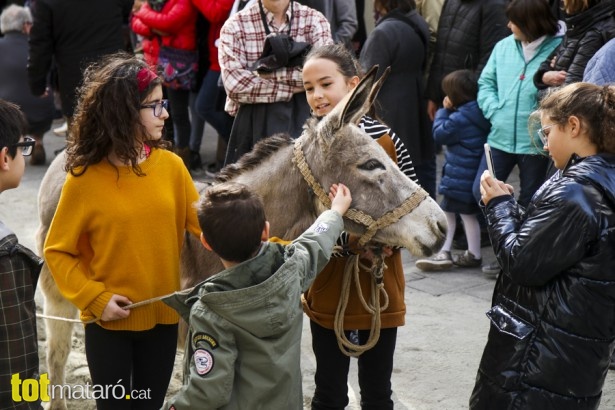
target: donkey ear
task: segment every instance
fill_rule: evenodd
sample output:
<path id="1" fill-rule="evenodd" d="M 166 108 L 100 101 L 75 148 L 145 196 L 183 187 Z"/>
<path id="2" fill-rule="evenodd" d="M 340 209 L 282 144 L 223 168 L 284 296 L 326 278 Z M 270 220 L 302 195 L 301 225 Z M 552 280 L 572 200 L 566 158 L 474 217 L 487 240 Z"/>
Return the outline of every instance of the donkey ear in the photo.
<path id="1" fill-rule="evenodd" d="M 384 71 L 380 77 L 372 87 L 370 92 L 366 103 L 368 108 L 373 105 L 382 86 L 390 74 L 391 68 L 389 65 Z M 371 69 L 377 68 L 379 67 L 377 65 Z"/>
<path id="2" fill-rule="evenodd" d="M 349 123 L 357 123 L 360 118 L 367 112 L 371 104 L 368 104 L 378 67 L 378 65 L 374 65 L 369 71 L 352 92 L 350 97 L 345 102 L 341 114 L 339 117 L 336 129 L 339 129 Z"/>

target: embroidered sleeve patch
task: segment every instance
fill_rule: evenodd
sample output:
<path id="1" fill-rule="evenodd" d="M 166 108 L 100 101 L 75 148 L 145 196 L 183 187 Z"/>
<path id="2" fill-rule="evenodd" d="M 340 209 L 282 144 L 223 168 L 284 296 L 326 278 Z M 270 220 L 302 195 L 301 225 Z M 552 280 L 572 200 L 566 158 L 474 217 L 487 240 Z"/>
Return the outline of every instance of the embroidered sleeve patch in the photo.
<path id="1" fill-rule="evenodd" d="M 211 347 L 212 350 L 217 348 L 218 346 L 218 341 L 212 336 L 206 333 L 197 333 L 193 335 L 192 340 L 193 346 L 196 350 L 200 342 L 204 342 Z"/>
<path id="2" fill-rule="evenodd" d="M 321 222 L 319 223 L 318 223 L 314 229 L 314 233 L 315 232 L 320 234 L 321 233 L 327 232 L 329 229 L 329 225 L 325 223 Z"/>
<path id="3" fill-rule="evenodd" d="M 204 349 L 197 349 L 193 355 L 196 371 L 200 376 L 204 376 L 208 374 L 212 370 L 214 366 L 214 359 L 211 353 Z"/>

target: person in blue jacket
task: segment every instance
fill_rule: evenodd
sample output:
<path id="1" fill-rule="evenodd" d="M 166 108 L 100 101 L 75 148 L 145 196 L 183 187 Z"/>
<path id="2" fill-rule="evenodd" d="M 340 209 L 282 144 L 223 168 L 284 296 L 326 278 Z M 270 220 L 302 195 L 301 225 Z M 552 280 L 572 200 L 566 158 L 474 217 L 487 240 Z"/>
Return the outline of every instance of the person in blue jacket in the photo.
<path id="1" fill-rule="evenodd" d="M 487 141 L 492 148 L 495 176 L 502 181 L 506 180 L 515 166 L 519 167 L 520 191 L 518 200 L 521 205 L 526 206 L 534 193 L 544 181 L 549 161 L 539 141 L 531 137 L 528 127 L 528 119 L 537 106 L 538 90 L 531 79 L 543 60 L 561 43 L 561 37 L 557 36 L 558 24 L 546 1 L 524 0 L 512 0 L 505 11 L 509 21 L 508 25 L 513 34 L 497 43 L 479 79 L 478 105 L 492 125 Z M 487 167 L 484 155 L 475 178 L 473 190 L 476 201 L 480 200 L 480 176 Z"/>
<path id="2" fill-rule="evenodd" d="M 593 57 L 589 61 L 585 69 L 583 77 L 583 81 L 599 85 L 603 85 L 615 83 L 615 70 L 612 68 L 615 67 L 615 39 L 612 39 L 599 49 Z"/>
<path id="3" fill-rule="evenodd" d="M 484 117 L 476 100 L 478 88 L 474 71 L 465 69 L 453 71 L 444 77 L 442 87 L 446 95 L 443 101 L 443 107 L 436 112 L 433 125 L 433 136 L 436 143 L 447 147 L 438 193 L 443 196 L 440 206 L 445 212 L 449 228 L 445 242 L 440 252 L 430 259 L 420 259 L 415 263 L 418 268 L 427 271 L 449 269 L 453 264 L 463 267 L 477 267 L 481 265 L 481 253 L 480 228 L 477 216 L 480 210 L 472 192 L 473 183 L 483 152 L 483 145 L 486 141 L 491 125 Z M 468 245 L 468 249 L 453 260 L 450 253 L 456 226 L 456 214 L 459 214 L 463 224 Z"/>

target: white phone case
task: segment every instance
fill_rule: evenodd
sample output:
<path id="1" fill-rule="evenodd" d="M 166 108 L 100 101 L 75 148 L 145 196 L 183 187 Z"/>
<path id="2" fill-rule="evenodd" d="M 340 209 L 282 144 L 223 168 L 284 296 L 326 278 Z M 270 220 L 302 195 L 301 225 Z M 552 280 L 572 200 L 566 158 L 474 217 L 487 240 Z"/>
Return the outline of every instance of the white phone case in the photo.
<path id="1" fill-rule="evenodd" d="M 493 161 L 491 150 L 491 149 L 488 143 L 485 143 L 484 146 L 485 153 L 487 165 L 489 171 L 492 177 L 495 178 L 494 166 Z"/>

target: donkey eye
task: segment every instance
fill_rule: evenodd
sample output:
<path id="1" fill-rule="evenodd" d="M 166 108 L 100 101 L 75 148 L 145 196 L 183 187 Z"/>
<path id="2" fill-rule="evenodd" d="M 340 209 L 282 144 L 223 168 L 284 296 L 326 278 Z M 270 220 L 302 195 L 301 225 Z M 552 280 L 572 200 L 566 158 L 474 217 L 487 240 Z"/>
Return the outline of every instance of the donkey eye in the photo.
<path id="1" fill-rule="evenodd" d="M 384 165 L 379 161 L 374 159 L 371 159 L 358 166 L 359 169 L 370 171 L 377 169 L 381 169 L 384 170 L 386 169 Z"/>

